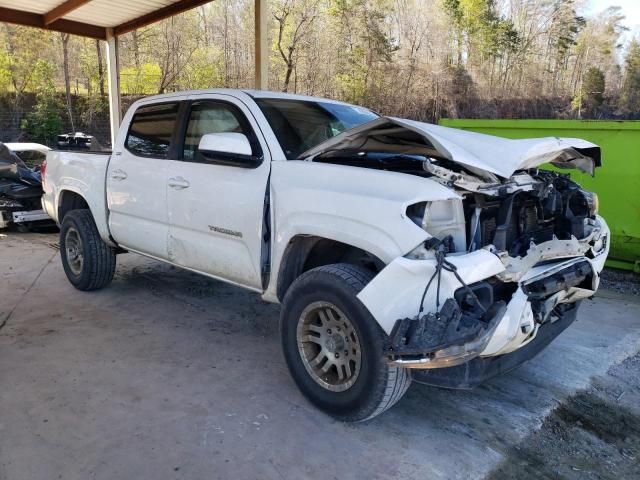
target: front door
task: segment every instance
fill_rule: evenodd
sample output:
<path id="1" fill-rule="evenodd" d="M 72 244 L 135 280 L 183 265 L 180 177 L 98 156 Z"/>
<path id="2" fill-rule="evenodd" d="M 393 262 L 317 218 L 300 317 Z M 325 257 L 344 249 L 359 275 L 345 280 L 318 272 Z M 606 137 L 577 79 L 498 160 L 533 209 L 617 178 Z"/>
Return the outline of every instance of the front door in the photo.
<path id="1" fill-rule="evenodd" d="M 187 114 L 182 145 L 182 160 L 169 161 L 168 199 L 169 225 L 168 251 L 170 260 L 176 264 L 257 290 L 262 290 L 262 266 L 265 241 L 263 237 L 264 203 L 270 169 L 270 156 L 263 139 L 258 134 L 257 124 L 247 107 L 240 101 L 229 96 L 208 94 L 192 96 Z M 233 132 L 245 134 L 252 145 L 252 153 L 263 157 L 262 163 L 254 168 L 226 165 L 201 155 L 198 150 L 199 141 L 203 134 Z"/>

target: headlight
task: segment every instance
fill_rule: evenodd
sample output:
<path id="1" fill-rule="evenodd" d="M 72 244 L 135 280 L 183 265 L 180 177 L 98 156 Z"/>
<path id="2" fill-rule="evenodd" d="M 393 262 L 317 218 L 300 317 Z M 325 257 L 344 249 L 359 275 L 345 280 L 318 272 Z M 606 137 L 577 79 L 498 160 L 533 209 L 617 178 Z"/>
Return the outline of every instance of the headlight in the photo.
<path id="1" fill-rule="evenodd" d="M 448 199 L 446 200 L 440 200 L 423 202 L 409 206 L 406 212 L 408 218 L 421 227 L 431 235 L 439 239 L 443 239 L 449 235 L 453 238 L 455 246 L 455 251 L 466 251 L 466 227 L 462 202 L 460 199 Z"/>
<path id="2" fill-rule="evenodd" d="M 589 191 L 585 190 L 581 190 L 581 194 L 582 193 L 587 203 L 589 210 L 590 216 L 594 216 L 598 213 L 599 209 L 599 200 L 598 195 L 594 192 Z"/>

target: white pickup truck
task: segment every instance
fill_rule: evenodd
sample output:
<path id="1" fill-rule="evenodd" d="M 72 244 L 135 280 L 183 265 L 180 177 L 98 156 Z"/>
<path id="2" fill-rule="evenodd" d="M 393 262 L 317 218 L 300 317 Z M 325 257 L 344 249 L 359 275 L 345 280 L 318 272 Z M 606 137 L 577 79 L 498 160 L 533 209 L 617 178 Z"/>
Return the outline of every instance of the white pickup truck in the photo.
<path id="1" fill-rule="evenodd" d="M 574 320 L 580 300 L 594 295 L 609 248 L 609 230 L 598 212 L 597 195 L 582 189 L 565 174 L 537 168 L 544 163 L 591 172 L 600 164 L 600 148 L 583 140 L 554 138 L 510 140 L 394 118 L 381 117 L 364 108 L 330 100 L 260 91 L 208 90 L 161 95 L 137 101 L 125 115 L 112 154 L 49 152 L 44 171 L 43 209 L 61 225 L 60 252 L 68 280 L 81 291 L 102 288 L 112 280 L 119 252 L 135 252 L 258 292 L 268 301 L 281 303 L 281 340 L 287 365 L 300 390 L 317 407 L 343 421 L 361 421 L 376 416 L 398 401 L 413 381 L 453 388 L 470 388 L 533 357 Z"/>

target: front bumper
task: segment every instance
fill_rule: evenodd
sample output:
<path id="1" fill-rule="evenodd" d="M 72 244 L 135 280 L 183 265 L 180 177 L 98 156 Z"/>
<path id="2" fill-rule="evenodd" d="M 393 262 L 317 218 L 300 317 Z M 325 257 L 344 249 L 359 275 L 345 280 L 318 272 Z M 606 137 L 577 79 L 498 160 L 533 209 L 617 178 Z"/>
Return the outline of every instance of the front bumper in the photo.
<path id="1" fill-rule="evenodd" d="M 467 327 L 473 324 L 473 319 L 448 310 L 445 320 L 456 326 L 445 335 L 446 325 L 434 334 L 443 317 L 438 306 L 448 301 L 451 306 L 461 285 L 455 274 L 449 271 L 441 271 L 439 295 L 436 288 L 431 288 L 424 296 L 424 312 L 419 312 L 420 300 L 424 293 L 426 283 L 436 270 L 436 259 L 397 258 L 378 274 L 360 293 L 358 297 L 390 336 L 390 344 L 386 352 L 388 360 L 395 365 L 415 369 L 443 369 L 447 371 L 477 359 L 501 357 L 524 348 L 535 341 L 544 326 L 545 332 L 556 331 L 558 327 L 546 328 L 561 321 L 567 307 L 594 295 L 608 251 L 609 230 L 604 220 L 599 217 L 597 221 L 599 225 L 598 235 L 586 240 L 555 240 L 531 247 L 529 255 L 515 259 L 502 256 L 485 249 L 461 255 L 452 254 L 445 258 L 455 267 L 459 276 L 468 285 L 485 282 L 501 282 L 509 287 L 501 302 L 503 308 L 494 308 L 490 315 L 484 314 L 475 329 Z M 457 335 L 458 325 L 463 325 L 465 335 Z M 521 265 L 525 270 L 517 270 L 516 265 Z M 602 245 L 596 252 L 594 245 Z"/>
<path id="2" fill-rule="evenodd" d="M 412 375 L 413 380 L 423 384 L 445 388 L 460 389 L 471 389 L 496 376 L 504 374 L 516 368 L 534 357 L 547 346 L 576 319 L 578 309 L 580 302 L 576 302 L 555 322 L 546 324 L 540 327 L 536 337 L 530 342 L 513 352 L 503 355 L 487 357 L 477 357 L 461 365 L 446 368 L 423 370 L 413 370 Z"/>

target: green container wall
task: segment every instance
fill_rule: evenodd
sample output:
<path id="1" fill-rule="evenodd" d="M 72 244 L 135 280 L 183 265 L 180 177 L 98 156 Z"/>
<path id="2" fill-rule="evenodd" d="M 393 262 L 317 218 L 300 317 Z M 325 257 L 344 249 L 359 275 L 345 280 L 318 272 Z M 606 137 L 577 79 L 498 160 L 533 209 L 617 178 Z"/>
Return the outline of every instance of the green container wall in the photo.
<path id="1" fill-rule="evenodd" d="M 614 267 L 634 270 L 640 273 L 640 121 L 591 121 L 569 120 L 502 120 L 440 119 L 440 125 L 474 131 L 481 133 L 509 138 L 562 137 L 581 138 L 599 145 L 602 150 L 602 167 L 596 169 L 595 177 L 575 171 L 570 171 L 571 177 L 585 188 L 596 192 L 600 200 L 600 213 L 607 221 L 612 233 L 611 249 L 607 265 Z"/>

